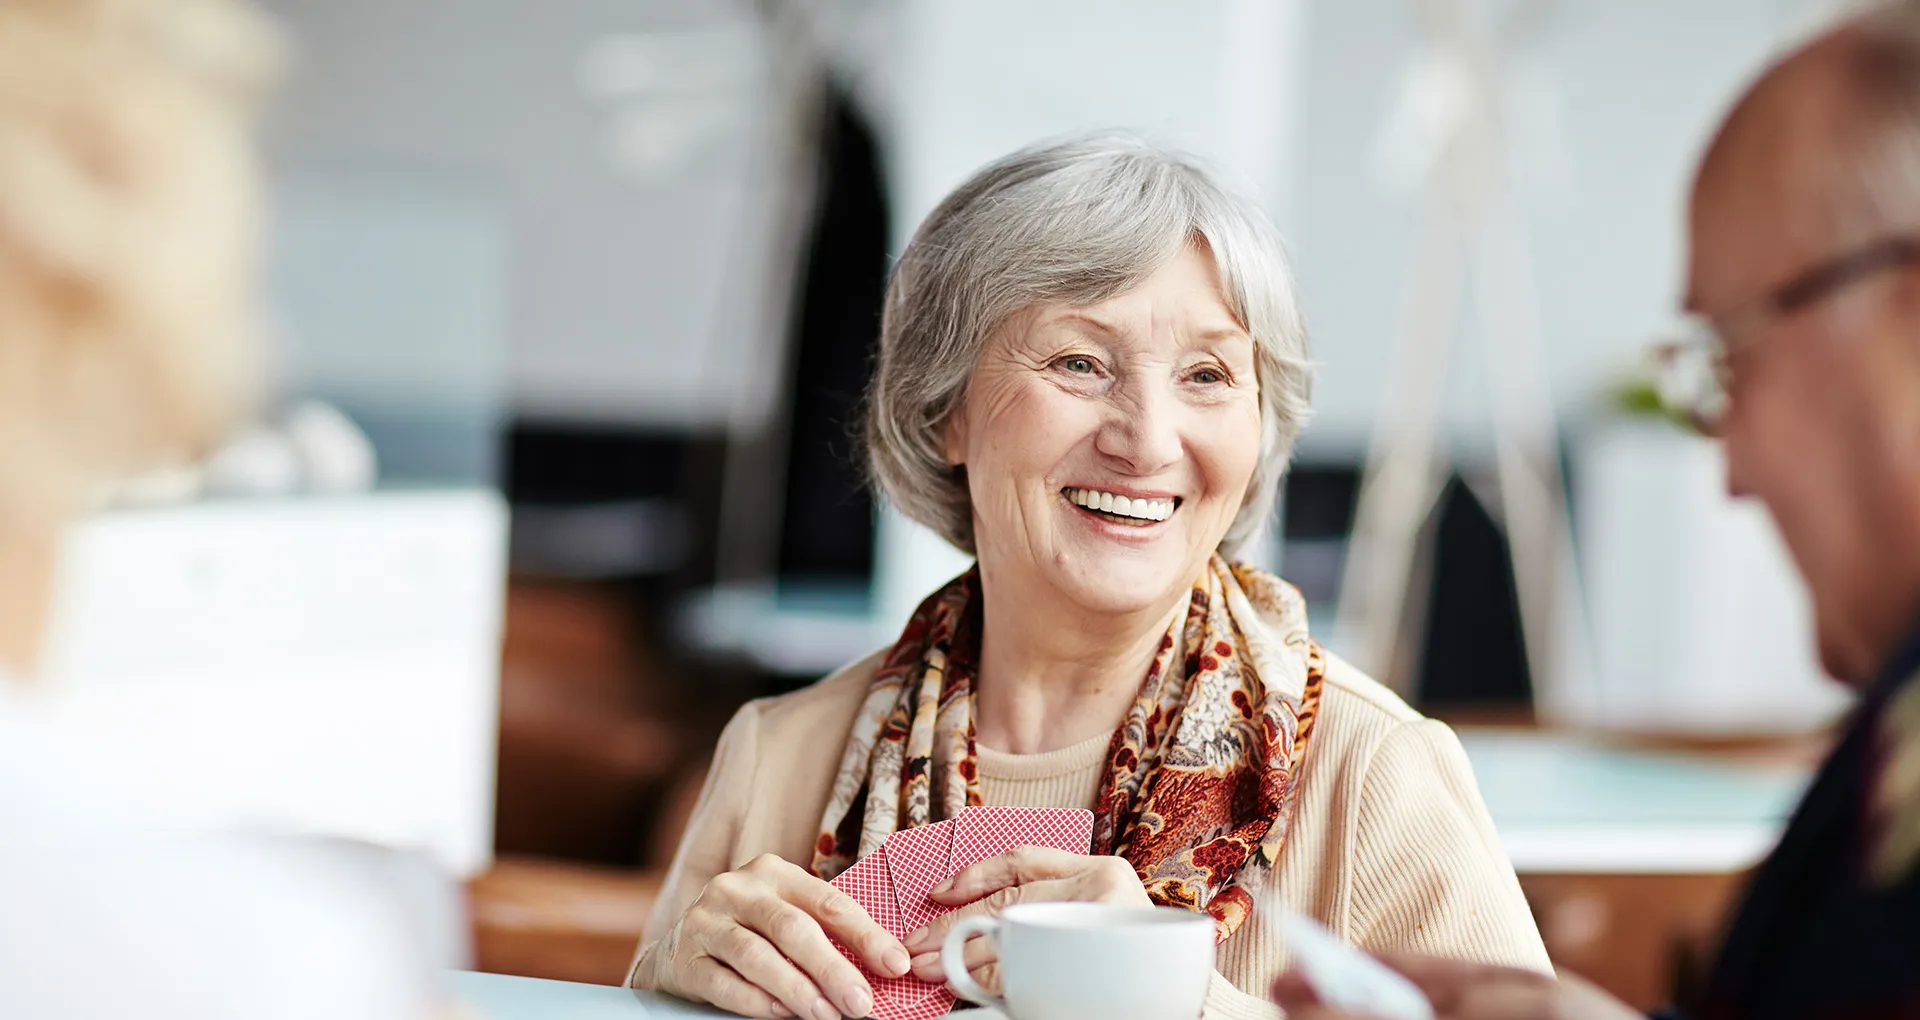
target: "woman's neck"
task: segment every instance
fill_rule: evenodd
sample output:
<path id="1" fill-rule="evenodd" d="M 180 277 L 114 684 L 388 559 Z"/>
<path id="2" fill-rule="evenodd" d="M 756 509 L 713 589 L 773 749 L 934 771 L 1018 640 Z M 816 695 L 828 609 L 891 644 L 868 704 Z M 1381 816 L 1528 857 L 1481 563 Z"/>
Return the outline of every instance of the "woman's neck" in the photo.
<path id="1" fill-rule="evenodd" d="M 1063 601 L 1031 598 L 1038 586 L 1015 583 L 993 586 L 983 574 L 982 640 L 974 700 L 975 739 L 988 747 L 1014 754 L 1046 753 L 1112 732 L 1134 701 L 1163 638 L 1186 603 L 1186 588 L 1173 593 L 1163 605 L 1129 613 L 1095 613 Z"/>

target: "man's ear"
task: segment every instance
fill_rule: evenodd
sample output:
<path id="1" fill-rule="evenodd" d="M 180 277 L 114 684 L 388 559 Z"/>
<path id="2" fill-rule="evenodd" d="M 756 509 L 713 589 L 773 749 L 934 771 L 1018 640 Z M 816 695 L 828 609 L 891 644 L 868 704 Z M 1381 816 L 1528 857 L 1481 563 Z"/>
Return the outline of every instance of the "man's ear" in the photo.
<path id="1" fill-rule="evenodd" d="M 967 424 L 964 401 L 956 405 L 949 413 L 942 427 L 943 437 L 943 454 L 948 467 L 959 467 L 964 465 L 966 459 L 967 437 Z"/>

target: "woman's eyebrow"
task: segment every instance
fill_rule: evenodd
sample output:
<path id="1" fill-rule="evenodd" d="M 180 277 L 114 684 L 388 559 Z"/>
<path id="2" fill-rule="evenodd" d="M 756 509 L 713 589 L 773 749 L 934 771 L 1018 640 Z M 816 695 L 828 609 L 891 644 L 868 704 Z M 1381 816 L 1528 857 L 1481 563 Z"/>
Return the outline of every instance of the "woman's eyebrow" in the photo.
<path id="1" fill-rule="evenodd" d="M 1207 328 L 1197 331 L 1193 334 L 1194 340 L 1204 343 L 1216 343 L 1226 341 L 1243 340 L 1251 342 L 1251 335 L 1244 329 L 1236 325 L 1228 325 Z"/>
<path id="2" fill-rule="evenodd" d="M 1120 325 L 1107 322 L 1085 312 L 1069 310 L 1057 313 L 1048 324 L 1075 324 L 1085 327 L 1089 327 L 1098 332 L 1110 336 L 1122 337 L 1128 335 L 1128 330 Z"/>

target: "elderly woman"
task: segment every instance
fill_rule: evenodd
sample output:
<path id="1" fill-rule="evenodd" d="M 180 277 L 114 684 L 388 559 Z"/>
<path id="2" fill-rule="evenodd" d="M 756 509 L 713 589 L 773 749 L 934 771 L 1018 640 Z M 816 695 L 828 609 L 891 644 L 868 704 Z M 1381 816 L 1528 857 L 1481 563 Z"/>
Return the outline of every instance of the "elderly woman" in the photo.
<path id="1" fill-rule="evenodd" d="M 1260 212 L 1186 159 L 1130 140 L 1098 138 L 1023 150 L 981 170 L 932 212 L 900 259 L 890 284 L 866 428 L 873 475 L 898 508 L 977 557 L 977 566 L 927 597 L 894 645 L 804 690 L 744 707 L 729 726 L 628 980 L 755 1016 L 865 1016 L 872 991 L 828 939 L 850 946 L 876 974 L 944 980 L 936 949 L 956 917 L 1018 901 L 1071 900 L 1172 904 L 1212 914 L 1220 937 L 1210 1016 L 1271 1014 L 1260 994 L 1286 966 L 1283 947 L 1249 917 L 1261 887 L 1370 951 L 1412 950 L 1545 969 L 1546 953 L 1453 734 L 1328 653 L 1310 635 L 1298 592 L 1230 555 L 1264 526 L 1309 398 L 1306 339 L 1282 246 Z M 1027 848 L 961 872 L 935 896 L 962 909 L 897 942 L 826 881 L 896 830 L 940 820 L 976 804 L 1094 810 L 1094 857 Z M 968 963 L 989 964 L 991 946 L 976 939 Z"/>

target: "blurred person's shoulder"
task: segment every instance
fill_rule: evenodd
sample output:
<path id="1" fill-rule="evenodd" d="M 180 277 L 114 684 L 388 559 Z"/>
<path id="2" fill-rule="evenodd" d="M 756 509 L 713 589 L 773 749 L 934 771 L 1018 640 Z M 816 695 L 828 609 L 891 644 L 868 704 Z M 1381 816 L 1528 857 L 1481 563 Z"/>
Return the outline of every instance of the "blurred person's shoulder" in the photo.
<path id="1" fill-rule="evenodd" d="M 419 1015 L 434 975 L 424 971 L 405 926 L 381 896 L 356 875 L 303 852 L 287 852 L 252 837 L 175 825 L 116 779 L 113 749 L 96 747 L 17 692 L 0 691 L 0 832 L 0 903 L 7 904 L 7 922 L 0 934 L 0 1016 L 58 1016 L 78 1020 L 141 1016 L 153 1020 L 226 1020 L 354 1016 L 375 1020 L 409 1020 Z M 319 988 L 310 986 L 316 972 L 328 976 Z"/>

